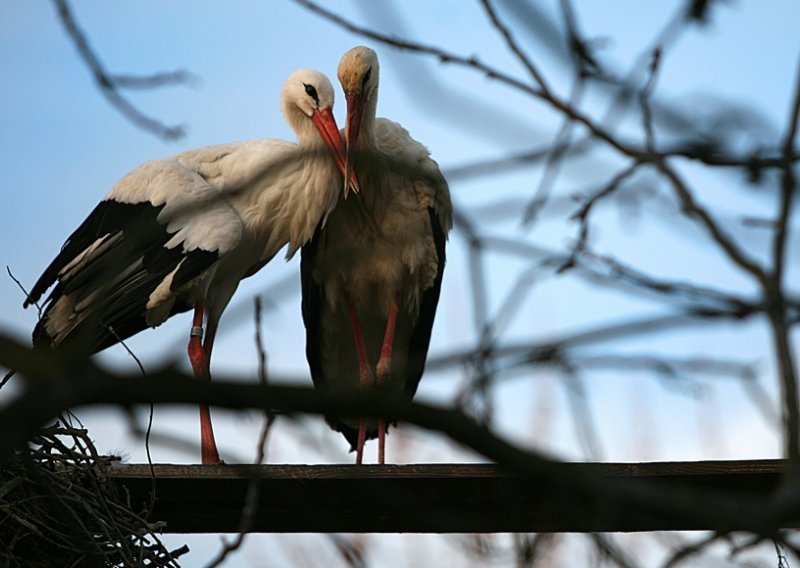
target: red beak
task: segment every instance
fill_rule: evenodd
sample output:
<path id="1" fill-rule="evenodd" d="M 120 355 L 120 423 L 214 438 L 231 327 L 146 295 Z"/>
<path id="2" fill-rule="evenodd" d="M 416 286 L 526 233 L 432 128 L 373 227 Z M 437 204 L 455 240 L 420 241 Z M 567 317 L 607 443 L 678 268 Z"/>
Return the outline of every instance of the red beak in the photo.
<path id="1" fill-rule="evenodd" d="M 364 102 L 360 94 L 346 94 L 347 112 L 346 125 L 346 129 L 345 176 L 345 180 L 351 175 L 355 179 L 355 173 L 350 171 L 353 167 L 355 150 L 357 145 L 364 108 Z"/>
<path id="2" fill-rule="evenodd" d="M 348 194 L 348 188 L 352 187 L 353 193 L 358 193 L 360 189 L 354 173 L 348 173 L 346 157 L 346 149 L 335 121 L 331 108 L 319 109 L 314 111 L 311 118 L 326 145 L 330 150 L 337 166 L 346 179 L 350 178 L 350 184 L 345 183 L 344 196 L 346 198 Z"/>

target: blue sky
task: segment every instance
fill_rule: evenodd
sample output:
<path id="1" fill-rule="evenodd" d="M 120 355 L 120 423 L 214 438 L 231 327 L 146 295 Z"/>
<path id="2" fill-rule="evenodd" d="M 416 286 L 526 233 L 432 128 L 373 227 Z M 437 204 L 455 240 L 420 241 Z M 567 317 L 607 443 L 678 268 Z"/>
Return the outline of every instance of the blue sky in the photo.
<path id="1" fill-rule="evenodd" d="M 187 137 L 167 143 L 133 127 L 105 102 L 59 24 L 52 3 L 17 0 L 0 7 L 0 107 L 0 160 L 5 188 L 0 194 L 6 237 L 0 240 L 0 259 L 29 287 L 72 231 L 119 177 L 143 162 L 207 144 L 262 137 L 294 138 L 278 111 L 278 92 L 286 76 L 296 67 L 314 67 L 334 79 L 339 56 L 353 46 L 364 42 L 377 50 L 381 60 L 381 90 L 378 113 L 403 123 L 445 169 L 551 142 L 562 122 L 549 108 L 472 72 L 368 42 L 315 17 L 291 2 L 119 2 L 74 1 L 75 17 L 110 72 L 141 74 L 184 68 L 198 77 L 193 84 L 125 94 L 140 110 L 166 123 L 187 125 Z M 602 440 L 603 459 L 622 460 L 771 457 L 779 453 L 779 438 L 736 381 L 717 380 L 667 386 L 645 375 L 596 372 L 586 384 L 590 412 Z M 711 94 L 749 105 L 778 129 L 787 116 L 797 64 L 800 3 L 786 0 L 767 2 L 729 2 L 716 9 L 711 25 L 691 29 L 667 56 L 657 83 L 661 100 L 672 105 L 721 105 Z M 255 294 L 272 291 L 265 326 L 270 372 L 307 382 L 296 261 L 286 264 L 278 258 L 242 286 L 223 320 L 212 369 L 255 375 L 256 362 L 250 305 Z M 678 226 L 647 210 L 631 225 L 612 208 L 597 216 L 598 248 L 659 274 L 747 292 L 752 286 L 724 262 L 717 261 L 700 230 L 687 223 Z M 394 14 L 382 3 L 346 1 L 326 3 L 352 20 L 485 60 L 511 73 L 523 72 L 474 1 L 394 2 Z M 500 338 L 505 341 L 549 337 L 620 317 L 659 313 L 659 307 L 643 298 L 630 298 L 569 278 L 546 277 L 513 312 Z M 533 380 L 509 379 L 497 393 L 499 429 L 515 440 L 574 459 L 587 457 L 569 410 L 568 388 L 553 372 L 539 370 Z M 620 72 L 630 67 L 678 3 L 574 1 L 581 27 Z M 613 344 L 615 351 L 718 355 L 758 362 L 762 383 L 774 399 L 770 355 L 762 325 L 756 322 L 738 328 L 701 328 Z M 475 344 L 463 235 L 453 232 L 442 299 L 430 355 Z M 525 199 L 539 183 L 541 169 L 533 168 L 450 183 L 454 201 L 468 211 L 499 199 Z M 771 214 L 771 203 L 755 192 L 740 191 L 742 175 L 710 175 L 693 167 L 684 171 L 702 191 L 702 199 L 732 219 L 743 214 Z M 271 447 L 271 461 L 347 461 L 344 442 L 317 420 L 306 438 L 294 439 L 292 424 L 276 428 Z M 577 230 L 562 213 L 524 231 L 518 221 L 475 215 L 481 229 L 528 242 L 562 249 Z M 146 367 L 170 358 L 184 362 L 188 317 L 179 317 L 130 341 Z M 103 410 L 82 414 L 102 451 L 121 451 L 133 461 L 144 461 L 143 445 L 117 412 Z M 221 451 L 231 461 L 251 459 L 258 423 L 252 416 L 217 412 L 214 419 Z M 615 162 L 602 153 L 563 170 L 556 190 L 564 195 L 593 188 L 614 173 Z M 0 277 L 0 329 L 25 339 L 35 322 L 35 312 L 21 310 L 22 296 L 11 279 Z M 490 314 L 500 309 L 506 292 L 528 265 L 499 256 L 488 263 Z M 411 447 L 398 450 L 389 460 L 428 461 L 469 458 L 449 449 L 448 442 L 411 431 Z M 194 443 L 198 427 L 194 409 L 158 408 L 156 430 Z M 419 396 L 448 403 L 462 382 L 457 371 L 424 379 Z M 530 54 L 563 96 L 569 87 L 569 76 L 550 52 L 531 50 Z M 195 462 L 197 453 L 168 446 L 154 448 L 155 461 Z M 120 348 L 100 355 L 107 364 L 133 369 L 135 365 Z M 743 245 L 758 255 L 764 240 L 754 234 Z M 593 99 L 586 112 L 601 114 L 606 104 Z M 337 120 L 343 125 L 343 98 L 338 91 Z"/>

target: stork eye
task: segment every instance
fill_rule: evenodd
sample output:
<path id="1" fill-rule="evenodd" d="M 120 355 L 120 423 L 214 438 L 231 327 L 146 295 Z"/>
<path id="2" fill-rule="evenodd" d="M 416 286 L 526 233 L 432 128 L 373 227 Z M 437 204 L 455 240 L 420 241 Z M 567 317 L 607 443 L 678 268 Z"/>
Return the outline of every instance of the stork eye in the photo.
<path id="1" fill-rule="evenodd" d="M 319 104 L 319 99 L 317 91 L 314 86 L 307 84 L 304 83 L 305 91 L 309 96 L 313 98 L 316 103 Z"/>
<path id="2" fill-rule="evenodd" d="M 364 76 L 362 83 L 362 88 L 366 85 L 369 80 L 371 76 L 371 68 L 370 66 Z"/>

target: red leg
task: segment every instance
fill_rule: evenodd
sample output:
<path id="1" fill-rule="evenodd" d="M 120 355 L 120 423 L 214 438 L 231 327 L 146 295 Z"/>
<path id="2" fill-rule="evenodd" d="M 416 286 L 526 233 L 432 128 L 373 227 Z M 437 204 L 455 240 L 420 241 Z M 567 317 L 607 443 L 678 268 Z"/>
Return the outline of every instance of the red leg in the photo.
<path id="1" fill-rule="evenodd" d="M 366 420 L 362 418 L 359 422 L 359 426 L 357 443 L 356 448 L 356 465 L 361 465 L 363 462 L 363 452 L 366 439 Z"/>
<path id="2" fill-rule="evenodd" d="M 351 321 L 359 365 L 359 384 L 361 388 L 369 388 L 374 384 L 375 380 L 367 358 L 366 350 L 354 302 L 348 297 L 346 301 Z M 356 449 L 356 465 L 362 464 L 363 458 L 363 452 L 366 436 L 366 421 L 362 418 L 359 423 L 359 428 L 358 439 Z"/>
<path id="3" fill-rule="evenodd" d="M 393 301 L 390 307 L 380 356 L 377 366 L 377 383 L 379 387 L 385 383 L 391 373 L 391 365 L 393 342 L 398 310 L 397 302 Z M 378 423 L 378 464 L 385 464 L 385 445 L 386 423 L 385 419 L 381 418 Z"/>
<path id="4" fill-rule="evenodd" d="M 378 422 L 378 464 L 382 465 L 385 464 L 385 446 L 386 426 L 386 422 L 384 418 L 380 418 Z"/>
<path id="5" fill-rule="evenodd" d="M 196 378 L 210 380 L 210 358 L 216 331 L 216 324 L 209 322 L 203 342 L 203 318 L 204 306 L 202 300 L 196 302 L 188 350 L 190 360 Z M 217 449 L 212 426 L 209 406 L 201 403 L 200 409 L 201 443 L 201 455 L 203 464 L 216 464 L 221 463 Z"/>
<path id="6" fill-rule="evenodd" d="M 361 388 L 366 388 L 371 387 L 374 383 L 374 376 L 369 364 L 366 352 L 366 349 L 358 318 L 357 312 L 353 301 L 348 298 L 347 305 L 351 321 L 359 365 L 359 380 Z"/>

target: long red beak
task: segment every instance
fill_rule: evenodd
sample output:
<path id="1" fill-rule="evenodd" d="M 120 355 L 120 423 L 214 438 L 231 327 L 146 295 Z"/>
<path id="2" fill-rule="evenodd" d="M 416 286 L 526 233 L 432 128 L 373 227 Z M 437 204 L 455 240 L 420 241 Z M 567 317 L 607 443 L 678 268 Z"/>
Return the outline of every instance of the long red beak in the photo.
<path id="1" fill-rule="evenodd" d="M 351 186 L 354 193 L 358 193 L 360 189 L 357 182 L 354 172 L 350 173 L 347 168 L 346 149 L 342 139 L 331 108 L 325 109 L 318 109 L 314 111 L 311 118 L 326 145 L 330 150 L 338 168 L 343 175 L 345 179 L 350 179 L 350 183 L 345 183 L 344 196 L 346 198 L 348 194 L 348 190 Z"/>
<path id="2" fill-rule="evenodd" d="M 346 126 L 346 141 L 345 164 L 345 180 L 351 175 L 355 178 L 355 174 L 351 172 L 355 151 L 357 145 L 364 108 L 364 101 L 360 94 L 346 94 L 347 111 Z"/>

